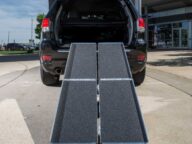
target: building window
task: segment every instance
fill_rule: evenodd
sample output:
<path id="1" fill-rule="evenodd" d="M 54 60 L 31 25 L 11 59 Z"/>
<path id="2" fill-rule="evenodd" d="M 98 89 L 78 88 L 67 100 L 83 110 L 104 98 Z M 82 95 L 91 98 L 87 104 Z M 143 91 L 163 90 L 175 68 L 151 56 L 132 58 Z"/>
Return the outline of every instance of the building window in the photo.
<path id="1" fill-rule="evenodd" d="M 157 28 L 157 47 L 160 48 L 168 48 L 172 46 L 172 24 L 165 24 L 161 25 L 158 25 Z"/>
<path id="2" fill-rule="evenodd" d="M 178 48 L 184 48 L 188 47 L 189 43 L 189 37 L 188 39 L 189 31 L 189 22 L 180 22 L 178 23 L 173 23 L 173 47 Z"/>
<path id="3" fill-rule="evenodd" d="M 188 21 L 185 21 L 181 22 L 165 24 L 161 24 L 150 26 L 149 27 L 149 46 L 152 48 L 185 48 L 189 47 L 189 23 Z"/>

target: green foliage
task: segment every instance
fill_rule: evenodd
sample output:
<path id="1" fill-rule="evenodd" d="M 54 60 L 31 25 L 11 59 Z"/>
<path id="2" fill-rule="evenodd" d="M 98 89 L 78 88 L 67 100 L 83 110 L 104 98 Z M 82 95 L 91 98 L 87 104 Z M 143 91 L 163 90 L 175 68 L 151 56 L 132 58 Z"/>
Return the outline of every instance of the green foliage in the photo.
<path id="1" fill-rule="evenodd" d="M 0 55 L 18 55 L 27 54 L 27 51 L 0 51 Z"/>
<path id="2" fill-rule="evenodd" d="M 36 19 L 38 23 L 36 26 L 35 31 L 37 40 L 38 39 L 42 38 L 41 37 L 41 33 L 42 29 L 41 27 L 42 21 L 45 16 L 44 14 L 38 14 Z"/>

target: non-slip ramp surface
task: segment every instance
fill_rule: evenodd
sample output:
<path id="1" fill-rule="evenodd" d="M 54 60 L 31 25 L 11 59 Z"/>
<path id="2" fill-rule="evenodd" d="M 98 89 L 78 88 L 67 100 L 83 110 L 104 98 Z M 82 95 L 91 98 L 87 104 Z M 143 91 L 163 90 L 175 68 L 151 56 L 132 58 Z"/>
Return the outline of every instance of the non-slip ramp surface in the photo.
<path id="1" fill-rule="evenodd" d="M 57 116 L 57 118 L 55 122 L 55 128 L 53 132 L 52 143 L 96 143 L 97 139 L 97 113 L 96 92 L 96 82 L 64 82 L 59 106 Z"/>
<path id="2" fill-rule="evenodd" d="M 96 64 L 97 66 L 96 49 L 96 44 L 94 43 L 79 43 L 75 44 L 71 44 L 70 52 L 68 60 L 66 69 L 68 70 L 65 73 L 65 79 L 96 79 L 97 69 Z"/>
<path id="3" fill-rule="evenodd" d="M 133 82 L 131 77 L 131 73 L 129 69 L 129 65 L 126 57 L 123 45 L 120 43 L 112 44 L 108 44 L 102 43 L 104 44 L 99 44 L 98 51 L 99 49 L 99 76 L 100 98 L 100 106 L 101 128 L 101 135 L 102 143 L 146 143 L 147 139 L 145 130 L 144 125 L 138 103 Z"/>
<path id="4" fill-rule="evenodd" d="M 98 70 L 99 68 L 99 78 L 130 78 L 131 76 L 128 70 L 128 66 L 125 60 L 125 56 L 123 52 L 124 51 L 123 44 L 121 43 L 99 43 L 98 46 L 99 53 L 98 57 L 99 65 Z"/>
<path id="5" fill-rule="evenodd" d="M 102 142 L 105 143 L 111 142 L 112 143 L 118 143 L 133 142 L 138 143 L 145 142 L 145 132 L 143 128 L 143 126 L 141 122 L 141 119 L 138 114 L 138 110 L 135 103 L 135 95 L 131 90 L 133 89 L 130 81 L 101 81 L 100 84 L 100 89 L 101 101 L 100 105 L 101 113 L 101 134 Z"/>
<path id="6" fill-rule="evenodd" d="M 96 86 L 97 88 L 96 73 L 96 44 L 72 44 L 70 54 L 68 59 L 66 72 L 64 78 L 63 84 L 58 107 L 55 121 L 51 139 L 51 143 L 97 143 L 97 104 L 96 97 L 97 91 Z"/>

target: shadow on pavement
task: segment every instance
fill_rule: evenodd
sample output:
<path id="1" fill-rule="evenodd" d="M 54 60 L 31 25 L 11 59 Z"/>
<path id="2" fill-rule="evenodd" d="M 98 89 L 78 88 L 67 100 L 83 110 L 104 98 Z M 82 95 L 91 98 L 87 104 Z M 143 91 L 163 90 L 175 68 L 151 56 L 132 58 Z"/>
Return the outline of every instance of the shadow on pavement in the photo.
<path id="1" fill-rule="evenodd" d="M 188 66 L 192 66 L 192 57 L 188 57 L 186 58 L 180 58 L 172 59 L 160 60 L 153 62 L 146 62 L 150 65 L 155 66 L 165 66 L 176 67 L 174 66 L 181 67 Z"/>
<path id="2" fill-rule="evenodd" d="M 167 56 L 191 56 L 192 58 L 192 52 L 188 52 L 190 53 L 183 53 L 171 54 L 167 54 Z"/>
<path id="3" fill-rule="evenodd" d="M 32 61 L 39 60 L 39 55 L 37 54 L 33 54 L 31 55 L 25 55 L 11 56 L 0 56 L 0 62 L 10 62 L 25 61 Z"/>

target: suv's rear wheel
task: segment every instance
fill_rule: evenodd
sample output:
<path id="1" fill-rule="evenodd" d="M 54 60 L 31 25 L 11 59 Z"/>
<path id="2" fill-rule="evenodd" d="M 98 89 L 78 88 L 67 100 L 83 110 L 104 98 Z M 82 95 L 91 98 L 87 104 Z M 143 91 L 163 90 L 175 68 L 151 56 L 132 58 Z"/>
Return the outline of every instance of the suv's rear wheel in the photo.
<path id="1" fill-rule="evenodd" d="M 41 65 L 40 67 L 41 79 L 43 83 L 44 84 L 48 86 L 60 86 L 59 76 L 57 75 L 51 75 L 51 74 L 44 71 Z"/>
<path id="2" fill-rule="evenodd" d="M 146 69 L 145 67 L 142 71 L 135 74 L 133 74 L 133 77 L 135 85 L 137 86 L 141 85 L 144 81 L 146 73 Z"/>

